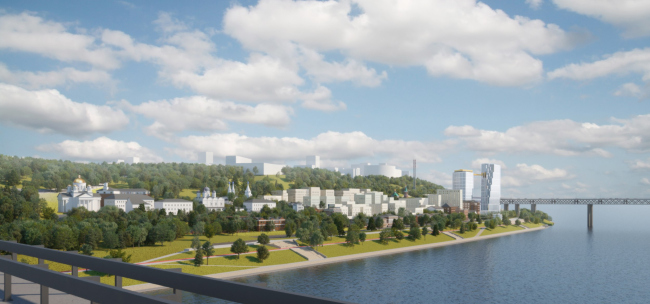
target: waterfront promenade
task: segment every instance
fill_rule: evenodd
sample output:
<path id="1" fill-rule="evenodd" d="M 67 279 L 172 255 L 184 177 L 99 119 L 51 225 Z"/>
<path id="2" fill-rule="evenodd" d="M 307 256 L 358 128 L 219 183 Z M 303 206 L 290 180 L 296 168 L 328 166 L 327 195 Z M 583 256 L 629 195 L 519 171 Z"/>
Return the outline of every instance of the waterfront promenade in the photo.
<path id="1" fill-rule="evenodd" d="M 506 236 L 542 230 L 548 228 L 544 226 L 532 228 L 489 235 L 479 236 L 480 234 L 474 237 L 435 243 L 383 250 L 342 256 L 302 262 L 259 267 L 255 268 L 207 275 L 209 277 L 221 279 L 231 279 L 255 275 L 289 270 L 330 264 L 366 258 L 395 254 L 412 251 L 428 249 L 467 243 Z M 140 284 L 123 287 L 130 290 L 141 292 L 165 288 L 155 284 Z"/>

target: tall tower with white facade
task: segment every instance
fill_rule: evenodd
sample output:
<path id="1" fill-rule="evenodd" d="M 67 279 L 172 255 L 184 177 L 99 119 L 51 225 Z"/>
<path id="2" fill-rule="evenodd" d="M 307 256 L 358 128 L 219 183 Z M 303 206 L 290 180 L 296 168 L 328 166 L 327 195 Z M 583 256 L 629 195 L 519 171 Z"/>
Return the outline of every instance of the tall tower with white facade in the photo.
<path id="1" fill-rule="evenodd" d="M 198 158 L 200 163 L 207 165 L 212 165 L 213 163 L 213 152 L 199 152 L 199 156 Z"/>
<path id="2" fill-rule="evenodd" d="M 315 155 L 311 155 L 306 157 L 306 166 L 314 169 L 316 168 L 320 168 L 320 156 Z"/>
<path id="3" fill-rule="evenodd" d="M 452 190 L 463 190 L 463 196 L 462 200 L 472 200 L 472 195 L 474 184 L 474 178 L 472 170 L 468 170 L 460 169 L 462 170 L 457 170 L 453 173 L 453 177 Z"/>
<path id="4" fill-rule="evenodd" d="M 481 177 L 482 175 L 481 184 L 481 213 L 494 212 L 500 212 L 500 207 L 501 189 L 500 184 L 501 170 L 500 165 L 494 164 L 482 164 L 481 168 L 482 170 Z"/>

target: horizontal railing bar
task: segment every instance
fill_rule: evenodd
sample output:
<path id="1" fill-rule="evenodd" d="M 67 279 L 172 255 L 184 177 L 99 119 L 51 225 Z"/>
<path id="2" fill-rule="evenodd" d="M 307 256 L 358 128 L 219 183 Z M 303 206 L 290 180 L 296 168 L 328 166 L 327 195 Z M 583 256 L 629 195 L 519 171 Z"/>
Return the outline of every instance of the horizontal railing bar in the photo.
<path id="1" fill-rule="evenodd" d="M 17 277 L 85 299 L 95 302 L 102 303 L 131 303 L 154 304 L 166 303 L 171 304 L 176 303 L 171 301 L 127 290 L 69 275 L 64 274 L 54 271 L 4 258 L 0 258 L 0 271 Z"/>
<path id="2" fill-rule="evenodd" d="M 626 198 L 598 198 L 594 199 L 568 198 L 542 198 L 538 199 L 520 198 L 512 199 L 514 198 L 500 198 L 500 204 L 535 204 L 574 205 L 646 205 L 650 205 L 650 199 Z"/>
<path id="3" fill-rule="evenodd" d="M 248 284 L 222 280 L 190 274 L 172 272 L 162 269 L 121 262 L 113 261 L 106 259 L 78 254 L 72 254 L 62 251 L 45 248 L 41 248 L 9 241 L 0 241 L 0 250 L 39 258 L 64 264 L 73 265 L 102 272 L 190 292 L 240 303 L 278 302 L 287 303 L 312 303 L 316 304 L 335 303 L 348 303 L 342 301 L 334 300 L 260 287 L 255 287 Z"/>

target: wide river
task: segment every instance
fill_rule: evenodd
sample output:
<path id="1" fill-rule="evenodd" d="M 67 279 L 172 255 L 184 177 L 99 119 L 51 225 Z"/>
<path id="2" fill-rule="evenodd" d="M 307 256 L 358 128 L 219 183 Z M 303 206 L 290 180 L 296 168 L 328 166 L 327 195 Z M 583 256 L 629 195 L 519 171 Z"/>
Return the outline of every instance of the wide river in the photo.
<path id="1" fill-rule="evenodd" d="M 514 303 L 650 303 L 650 206 L 594 206 L 594 228 L 590 232 L 586 226 L 586 206 L 541 206 L 537 208 L 550 214 L 557 225 L 548 229 L 476 242 L 345 262 L 236 279 L 237 282 L 254 283 L 264 282 L 270 288 L 360 303 Z M 187 293 L 185 293 L 183 303 L 226 303 Z"/>

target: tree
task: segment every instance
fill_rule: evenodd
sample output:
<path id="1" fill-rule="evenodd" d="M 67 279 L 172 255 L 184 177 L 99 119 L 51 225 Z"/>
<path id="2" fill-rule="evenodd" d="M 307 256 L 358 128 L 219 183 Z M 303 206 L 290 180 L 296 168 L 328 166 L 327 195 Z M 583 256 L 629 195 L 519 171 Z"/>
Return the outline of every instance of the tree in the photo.
<path id="1" fill-rule="evenodd" d="M 237 254 L 239 260 L 239 258 L 241 253 L 243 253 L 247 252 L 248 248 L 248 247 L 243 239 L 240 238 L 236 240 L 231 247 L 230 251 Z"/>
<path id="2" fill-rule="evenodd" d="M 93 254 L 93 246 L 89 244 L 83 244 L 80 249 L 80 253 L 85 255 L 92 256 Z"/>
<path id="3" fill-rule="evenodd" d="M 428 229 L 425 225 L 424 227 L 422 227 L 421 233 L 424 238 L 426 239 L 426 237 L 428 233 Z"/>
<path id="4" fill-rule="evenodd" d="M 360 234 L 359 232 L 359 240 L 360 240 L 362 244 L 366 241 L 366 236 L 367 236 L 365 232 L 361 232 Z"/>
<path id="5" fill-rule="evenodd" d="M 276 230 L 275 229 L 275 225 L 273 220 L 267 220 L 264 226 L 264 230 L 268 232 Z"/>
<path id="6" fill-rule="evenodd" d="M 270 239 L 268 235 L 264 233 L 263 233 L 258 236 L 257 240 L 259 244 L 265 245 L 270 243 Z"/>
<path id="7" fill-rule="evenodd" d="M 285 233 L 287 237 L 291 237 L 295 232 L 295 224 L 292 222 L 285 225 Z"/>
<path id="8" fill-rule="evenodd" d="M 206 241 L 202 246 L 200 249 L 201 252 L 202 250 L 206 257 L 206 264 L 210 265 L 209 264 L 209 257 L 213 255 L 214 255 L 215 250 L 213 246 L 210 241 Z"/>
<path id="9" fill-rule="evenodd" d="M 259 171 L 259 170 L 256 165 L 255 167 L 254 165 L 253 170 L 254 174 L 257 175 L 258 175 Z"/>
<path id="10" fill-rule="evenodd" d="M 384 221 L 382 217 L 381 216 L 377 216 L 379 217 L 375 218 L 375 228 L 378 229 L 382 229 L 384 226 Z"/>
<path id="11" fill-rule="evenodd" d="M 515 225 L 520 226 L 521 224 L 521 222 L 518 218 L 515 222 Z"/>
<path id="12" fill-rule="evenodd" d="M 42 218 L 48 220 L 54 220 L 58 219 L 58 215 L 56 213 L 54 209 L 48 206 L 48 207 L 43 208 L 42 213 Z"/>
<path id="13" fill-rule="evenodd" d="M 194 238 L 192 240 L 191 244 L 191 248 L 192 248 L 196 249 L 200 247 L 200 240 L 198 236 L 194 236 Z"/>
<path id="14" fill-rule="evenodd" d="M 119 258 L 123 261 L 121 262 L 129 263 L 132 257 L 131 253 L 127 256 L 126 252 L 122 251 L 122 249 L 118 249 L 116 250 L 111 250 L 110 249 L 108 258 Z"/>
<path id="15" fill-rule="evenodd" d="M 388 228 L 384 228 L 380 233 L 380 243 L 383 244 L 387 244 L 389 239 L 389 238 L 393 236 L 393 230 Z"/>
<path id="16" fill-rule="evenodd" d="M 432 233 L 433 236 L 436 236 L 440 234 L 438 225 L 436 223 L 435 225 L 431 225 L 433 226 Z"/>
<path id="17" fill-rule="evenodd" d="M 306 228 L 299 228 L 296 233 L 296 237 L 303 243 L 308 243 L 311 235 L 310 232 L 310 230 Z"/>
<path id="18" fill-rule="evenodd" d="M 356 226 L 357 225 L 353 225 L 348 229 L 346 237 L 346 243 L 349 245 L 354 246 L 354 244 L 358 243 L 359 239 L 359 230 L 357 229 L 353 229 L 352 226 Z"/>
<path id="19" fill-rule="evenodd" d="M 482 220 L 480 214 L 477 214 L 477 223 L 480 224 L 482 223 Z"/>
<path id="20" fill-rule="evenodd" d="M 267 259 L 270 255 L 270 253 L 266 246 L 261 246 L 257 248 L 257 257 L 260 262 L 262 262 Z"/>
<path id="21" fill-rule="evenodd" d="M 214 234 L 214 235 L 218 235 L 222 233 L 222 227 L 220 223 L 216 221 L 212 223 Z"/>
<path id="22" fill-rule="evenodd" d="M 336 225 L 334 223 L 330 223 L 326 226 L 327 234 L 332 240 L 333 235 L 337 234 L 338 231 Z"/>
<path id="23" fill-rule="evenodd" d="M 21 180 L 21 176 L 19 172 L 17 170 L 13 169 L 12 170 L 5 174 L 5 184 L 9 186 L 16 186 L 20 184 Z"/>
<path id="24" fill-rule="evenodd" d="M 198 267 L 203 264 L 203 250 L 200 248 L 196 250 L 195 257 L 193 261 L 193 264 Z"/>
<path id="25" fill-rule="evenodd" d="M 404 235 L 402 231 L 400 230 L 395 230 L 393 234 L 394 234 L 395 238 L 399 241 L 401 241 L 404 237 Z"/>
<path id="26" fill-rule="evenodd" d="M 505 226 L 511 225 L 511 222 L 507 215 L 504 214 L 502 217 L 502 221 Z"/>
<path id="27" fill-rule="evenodd" d="M 413 240 L 417 240 L 421 239 L 422 235 L 420 228 L 414 226 L 410 228 L 409 233 L 409 237 Z"/>
<path id="28" fill-rule="evenodd" d="M 209 225 L 205 225 L 204 235 L 209 239 L 210 239 L 215 235 L 214 226 L 215 225 L 207 224 Z"/>
<path id="29" fill-rule="evenodd" d="M 324 209 L 326 206 L 325 202 L 322 201 L 319 203 L 319 207 L 320 209 Z"/>
<path id="30" fill-rule="evenodd" d="M 197 222 L 192 229 L 195 235 L 204 235 L 205 229 L 205 223 L 203 222 Z"/>
<path id="31" fill-rule="evenodd" d="M 393 221 L 392 229 L 393 228 L 397 230 L 403 230 L 405 228 L 403 220 L 398 218 Z"/>
<path id="32" fill-rule="evenodd" d="M 375 219 L 371 217 L 368 221 L 367 228 L 370 231 L 374 231 L 376 230 Z"/>
<path id="33" fill-rule="evenodd" d="M 465 229 L 465 224 L 461 224 L 460 229 L 460 234 L 464 234 L 466 230 Z"/>
<path id="34" fill-rule="evenodd" d="M 309 242 L 310 246 L 313 248 L 319 245 L 322 245 L 324 240 L 323 236 L 322 236 L 321 232 L 317 231 L 314 231 L 311 236 Z"/>

